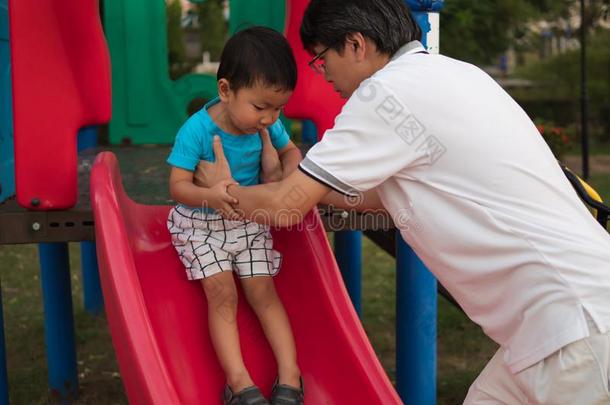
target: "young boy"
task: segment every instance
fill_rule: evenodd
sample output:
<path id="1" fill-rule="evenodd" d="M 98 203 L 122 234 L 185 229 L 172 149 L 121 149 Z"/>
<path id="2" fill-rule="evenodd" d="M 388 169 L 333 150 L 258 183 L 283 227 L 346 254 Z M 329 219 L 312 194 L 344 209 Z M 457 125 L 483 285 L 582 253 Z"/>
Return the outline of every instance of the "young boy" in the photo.
<path id="1" fill-rule="evenodd" d="M 272 238 L 268 227 L 234 217 L 224 219 L 236 202 L 225 190 L 233 181 L 242 185 L 252 185 L 281 179 L 296 169 L 301 158 L 299 150 L 290 140 L 278 117 L 296 85 L 296 65 L 290 46 L 281 34 L 263 27 L 254 27 L 239 32 L 228 41 L 223 51 L 217 76 L 219 97 L 211 101 L 189 119 L 179 131 L 168 162 L 172 167 L 170 177 L 170 193 L 179 204 L 171 210 L 167 221 L 172 241 L 186 270 L 188 280 L 201 280 L 208 303 L 208 314 L 211 339 L 227 380 L 224 396 L 224 404 L 262 405 L 268 403 L 251 379 L 242 359 L 236 321 L 237 295 L 233 272 L 238 276 L 247 299 L 260 321 L 277 361 L 279 375 L 270 398 L 273 404 L 303 404 L 303 392 L 292 333 L 286 312 L 275 290 L 272 278 L 280 269 L 281 255 L 272 248 Z M 210 188 L 195 186 L 193 173 L 200 160 L 215 161 L 212 143 L 221 140 L 233 177 Z"/>

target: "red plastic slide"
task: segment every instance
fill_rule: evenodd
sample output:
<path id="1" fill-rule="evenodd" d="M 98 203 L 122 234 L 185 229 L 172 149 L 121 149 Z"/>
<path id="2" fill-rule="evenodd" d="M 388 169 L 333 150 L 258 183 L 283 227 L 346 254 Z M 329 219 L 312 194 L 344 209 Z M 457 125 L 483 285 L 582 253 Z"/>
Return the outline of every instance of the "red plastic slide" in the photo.
<path id="1" fill-rule="evenodd" d="M 95 215 L 97 246 L 106 311 L 121 372 L 130 403 L 135 405 L 219 404 L 224 378 L 210 341 L 207 326 L 207 308 L 205 296 L 199 283 L 187 281 L 183 269 L 171 244 L 166 224 L 169 206 L 147 206 L 133 202 L 124 192 L 116 157 L 105 151 L 97 157 L 91 176 L 91 198 Z M 375 355 L 362 328 L 344 287 L 318 215 L 313 213 L 307 216 L 300 229 L 274 231 L 275 247 L 284 254 L 283 268 L 275 280 L 278 291 L 290 317 L 296 339 L 299 361 L 306 389 L 306 404 L 325 404 L 397 404 L 401 402 Z M 256 318 L 240 295 L 238 321 L 244 358 L 255 381 L 268 394 L 276 374 L 276 364 Z"/>

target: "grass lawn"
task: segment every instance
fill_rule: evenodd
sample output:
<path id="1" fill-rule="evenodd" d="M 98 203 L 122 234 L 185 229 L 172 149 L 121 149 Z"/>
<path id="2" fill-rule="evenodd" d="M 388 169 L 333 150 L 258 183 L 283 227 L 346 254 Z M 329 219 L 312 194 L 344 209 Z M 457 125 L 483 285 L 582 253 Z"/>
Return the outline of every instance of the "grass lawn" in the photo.
<path id="1" fill-rule="evenodd" d="M 37 247 L 33 245 L 0 246 L 0 276 L 2 286 L 11 404 L 45 404 L 49 402 L 46 378 L 46 358 L 44 345 L 42 305 L 37 254 Z M 93 317 L 85 312 L 83 306 L 79 259 L 79 244 L 71 244 L 71 254 L 72 280 L 80 391 L 80 397 L 76 404 L 127 404 L 104 316 Z M 461 402 L 469 385 L 495 350 L 495 344 L 485 337 L 479 328 L 443 299 L 439 297 L 438 343 L 438 404 L 455 404 Z M 395 283 L 394 260 L 371 243 L 365 237 L 363 245 L 364 276 L 363 293 L 363 324 L 380 359 L 391 378 L 395 375 L 394 349 L 395 297 Z M 590 181 L 606 199 L 610 199 L 610 174 L 594 174 Z"/>
<path id="2" fill-rule="evenodd" d="M 0 274 L 2 285 L 9 378 L 10 398 L 13 404 L 46 404 L 50 400 L 47 390 L 46 361 L 41 291 L 37 258 L 37 247 L 33 245 L 0 246 Z M 71 244 L 70 249 L 80 392 L 80 397 L 76 404 L 127 404 L 113 351 L 105 318 L 101 316 L 92 316 L 85 312 L 83 304 L 79 259 L 79 244 Z M 473 324 L 443 299 L 439 297 L 439 404 L 454 404 L 462 399 L 470 382 L 494 351 L 494 344 L 485 337 L 477 326 Z M 395 282 L 394 260 L 364 238 L 363 248 L 364 270 L 363 299 L 364 326 L 385 368 L 393 380 L 395 374 L 394 343 L 395 303 Z"/>
<path id="3" fill-rule="evenodd" d="M 450 304 L 443 298 L 439 296 L 438 309 L 438 377 L 437 388 L 439 404 L 457 404 L 462 402 L 470 384 L 496 350 L 496 345 L 484 335 L 479 327 L 466 318 L 464 314 Z M 367 238 L 363 239 L 363 321 L 365 329 L 384 367 L 393 381 L 395 376 L 395 301 L 396 297 L 394 259 L 373 245 Z"/>
<path id="4" fill-rule="evenodd" d="M 610 173 L 606 174 L 597 174 L 593 173 L 588 181 L 598 192 L 606 203 L 608 206 L 610 203 Z"/>
<path id="5" fill-rule="evenodd" d="M 13 246 L 0 246 L 0 275 L 2 286 L 10 400 L 12 404 L 48 404 L 50 399 L 47 389 L 47 378 L 42 301 L 38 260 L 38 250 L 36 245 L 17 245 Z M 92 316 L 85 312 L 82 293 L 79 258 L 79 244 L 70 244 L 70 250 L 75 329 L 80 390 L 80 398 L 74 404 L 127 404 L 110 339 L 105 316 Z"/>

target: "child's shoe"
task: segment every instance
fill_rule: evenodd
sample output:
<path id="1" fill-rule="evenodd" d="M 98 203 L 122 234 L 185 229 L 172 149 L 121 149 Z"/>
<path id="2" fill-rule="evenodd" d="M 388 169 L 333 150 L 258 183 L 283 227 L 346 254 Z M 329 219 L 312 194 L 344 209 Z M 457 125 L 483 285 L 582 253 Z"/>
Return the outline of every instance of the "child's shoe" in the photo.
<path id="1" fill-rule="evenodd" d="M 225 388 L 223 396 L 223 405 L 269 405 L 269 403 L 262 394 L 258 387 L 254 386 L 248 387 L 234 394 L 232 390 L 228 385 Z"/>
<path id="2" fill-rule="evenodd" d="M 304 405 L 304 391 L 303 382 L 300 378 L 300 388 L 296 388 L 288 385 L 279 384 L 279 380 L 276 380 L 272 390 L 271 401 L 271 405 Z"/>

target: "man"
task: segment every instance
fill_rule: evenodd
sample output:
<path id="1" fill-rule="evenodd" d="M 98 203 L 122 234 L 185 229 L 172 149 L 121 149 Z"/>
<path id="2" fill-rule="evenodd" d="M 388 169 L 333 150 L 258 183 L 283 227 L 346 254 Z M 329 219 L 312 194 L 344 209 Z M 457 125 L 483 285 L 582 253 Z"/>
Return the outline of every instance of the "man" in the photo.
<path id="1" fill-rule="evenodd" d="M 295 215 L 281 215 L 289 210 L 304 215 L 321 200 L 348 207 L 351 201 L 340 196 L 360 196 L 358 209 L 384 208 L 389 212 L 407 242 L 468 314 L 501 347 L 471 387 L 465 404 L 510 403 L 579 404 L 610 403 L 608 380 L 610 349 L 610 236 L 599 226 L 575 194 L 546 144 L 527 115 L 494 81 L 477 67 L 444 56 L 427 54 L 418 41 L 422 35 L 402 0 L 311 0 L 301 26 L 302 45 L 314 55 L 310 65 L 322 74 L 347 101 L 331 130 L 309 152 L 296 171 L 277 183 L 252 187 L 229 186 L 228 192 L 240 201 L 238 208 L 248 218 L 286 227 L 295 221 Z M 216 180 L 230 176 L 223 167 L 222 146 L 215 144 L 217 159 Z"/>

